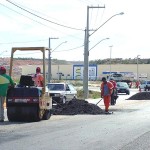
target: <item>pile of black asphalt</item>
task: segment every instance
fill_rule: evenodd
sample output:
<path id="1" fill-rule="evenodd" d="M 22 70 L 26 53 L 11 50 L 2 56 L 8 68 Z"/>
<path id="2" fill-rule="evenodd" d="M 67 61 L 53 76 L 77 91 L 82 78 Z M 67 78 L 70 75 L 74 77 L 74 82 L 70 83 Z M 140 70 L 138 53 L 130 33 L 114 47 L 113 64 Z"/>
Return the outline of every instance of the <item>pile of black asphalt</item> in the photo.
<path id="1" fill-rule="evenodd" d="M 74 99 L 64 104 L 54 106 L 53 109 L 53 115 L 70 115 L 85 114 L 89 114 L 93 115 L 102 114 L 103 111 L 102 110 L 99 106 L 95 105 L 96 104 L 88 103 L 87 101 L 80 99 Z"/>
<path id="2" fill-rule="evenodd" d="M 126 100 L 150 100 L 150 92 L 138 92 L 140 93 L 135 93 L 137 94 L 133 95 Z"/>

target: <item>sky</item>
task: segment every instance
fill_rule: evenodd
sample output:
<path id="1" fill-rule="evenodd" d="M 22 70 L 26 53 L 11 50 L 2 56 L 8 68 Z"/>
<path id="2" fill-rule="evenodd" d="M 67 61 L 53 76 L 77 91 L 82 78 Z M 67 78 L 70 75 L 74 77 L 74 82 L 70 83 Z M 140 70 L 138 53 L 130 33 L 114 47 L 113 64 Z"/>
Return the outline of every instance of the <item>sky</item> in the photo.
<path id="1" fill-rule="evenodd" d="M 149 16 L 150 12 L 149 5 L 150 4 L 149 0 L 78 0 L 10 0 L 0 0 L 0 57 L 10 57 L 12 47 L 49 47 L 50 45 L 52 59 L 58 59 L 70 61 L 84 61 L 84 41 L 85 29 L 87 25 L 87 6 L 90 6 L 89 13 L 89 50 L 89 60 L 94 60 L 112 58 L 133 59 L 137 57 L 144 58 L 149 58 L 150 50 L 149 38 L 150 32 L 150 25 Z M 16 57 L 23 57 L 42 58 L 40 52 L 20 52 L 18 50 L 15 54 Z M 115 15 L 123 12 L 124 12 L 124 15 Z M 102 8 L 91 8 L 100 6 Z M 48 42 L 50 37 L 50 43 Z"/>

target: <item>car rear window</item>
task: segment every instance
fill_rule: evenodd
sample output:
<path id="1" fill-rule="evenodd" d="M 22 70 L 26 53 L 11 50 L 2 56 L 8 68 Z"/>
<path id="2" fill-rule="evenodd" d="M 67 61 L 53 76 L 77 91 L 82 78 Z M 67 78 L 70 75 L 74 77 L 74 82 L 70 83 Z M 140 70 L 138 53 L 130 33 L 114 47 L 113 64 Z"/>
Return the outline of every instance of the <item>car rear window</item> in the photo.
<path id="1" fill-rule="evenodd" d="M 58 90 L 56 91 L 61 91 L 65 90 L 64 85 L 65 84 L 48 84 L 47 86 L 49 90 L 53 91 Z"/>

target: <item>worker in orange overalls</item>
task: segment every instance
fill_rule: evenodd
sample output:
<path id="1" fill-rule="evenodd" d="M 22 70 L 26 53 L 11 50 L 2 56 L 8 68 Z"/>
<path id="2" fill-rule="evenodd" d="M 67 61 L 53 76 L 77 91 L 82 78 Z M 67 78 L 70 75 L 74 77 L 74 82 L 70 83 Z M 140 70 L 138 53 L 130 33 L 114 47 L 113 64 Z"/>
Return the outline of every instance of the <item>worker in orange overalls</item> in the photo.
<path id="1" fill-rule="evenodd" d="M 117 94 L 117 86 L 116 82 L 113 77 L 110 77 L 110 80 L 109 80 L 113 85 L 114 86 L 112 91 L 111 98 L 111 105 L 115 105 L 116 104 Z"/>
<path id="2" fill-rule="evenodd" d="M 43 79 L 44 79 L 42 75 L 41 74 L 41 68 L 39 67 L 36 68 L 36 73 L 33 78 L 34 82 L 35 82 L 35 86 L 39 87 L 43 87 Z"/>
<path id="3" fill-rule="evenodd" d="M 105 114 L 109 114 L 110 112 L 109 113 L 109 108 L 111 97 L 111 96 L 113 89 L 114 86 L 113 85 L 111 82 L 107 81 L 105 77 L 102 78 L 102 83 L 100 89 L 101 87 L 101 97 L 103 98 L 105 107 Z"/>

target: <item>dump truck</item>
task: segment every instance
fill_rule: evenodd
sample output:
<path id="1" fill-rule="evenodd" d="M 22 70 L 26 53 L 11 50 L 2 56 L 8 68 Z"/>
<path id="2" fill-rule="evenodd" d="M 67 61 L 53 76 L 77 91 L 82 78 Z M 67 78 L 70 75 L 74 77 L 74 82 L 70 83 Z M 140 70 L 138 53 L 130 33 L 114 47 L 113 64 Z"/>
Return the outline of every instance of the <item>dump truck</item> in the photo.
<path id="1" fill-rule="evenodd" d="M 41 119 L 47 120 L 49 119 L 51 115 L 52 105 L 52 99 L 51 99 L 49 91 L 46 91 L 46 82 L 45 63 L 45 53 L 47 50 L 50 51 L 50 49 L 45 47 L 14 47 L 13 49 L 12 47 L 11 55 L 10 66 L 9 75 L 12 76 L 13 67 L 14 53 L 17 51 L 39 51 L 42 53 L 43 59 L 43 78 L 44 76 L 43 83 L 43 87 L 36 87 L 32 78 L 32 76 L 26 75 L 21 75 L 19 83 L 19 85 L 9 89 L 7 93 L 6 102 L 7 112 L 8 120 L 11 121 L 28 121 L 26 122 L 38 121 L 43 120 Z"/>
<path id="2" fill-rule="evenodd" d="M 112 73 L 108 78 L 109 81 L 111 77 L 112 78 L 117 82 L 126 82 L 129 86 L 131 89 L 131 85 L 133 84 L 131 84 L 133 79 L 125 77 L 122 73 Z"/>

